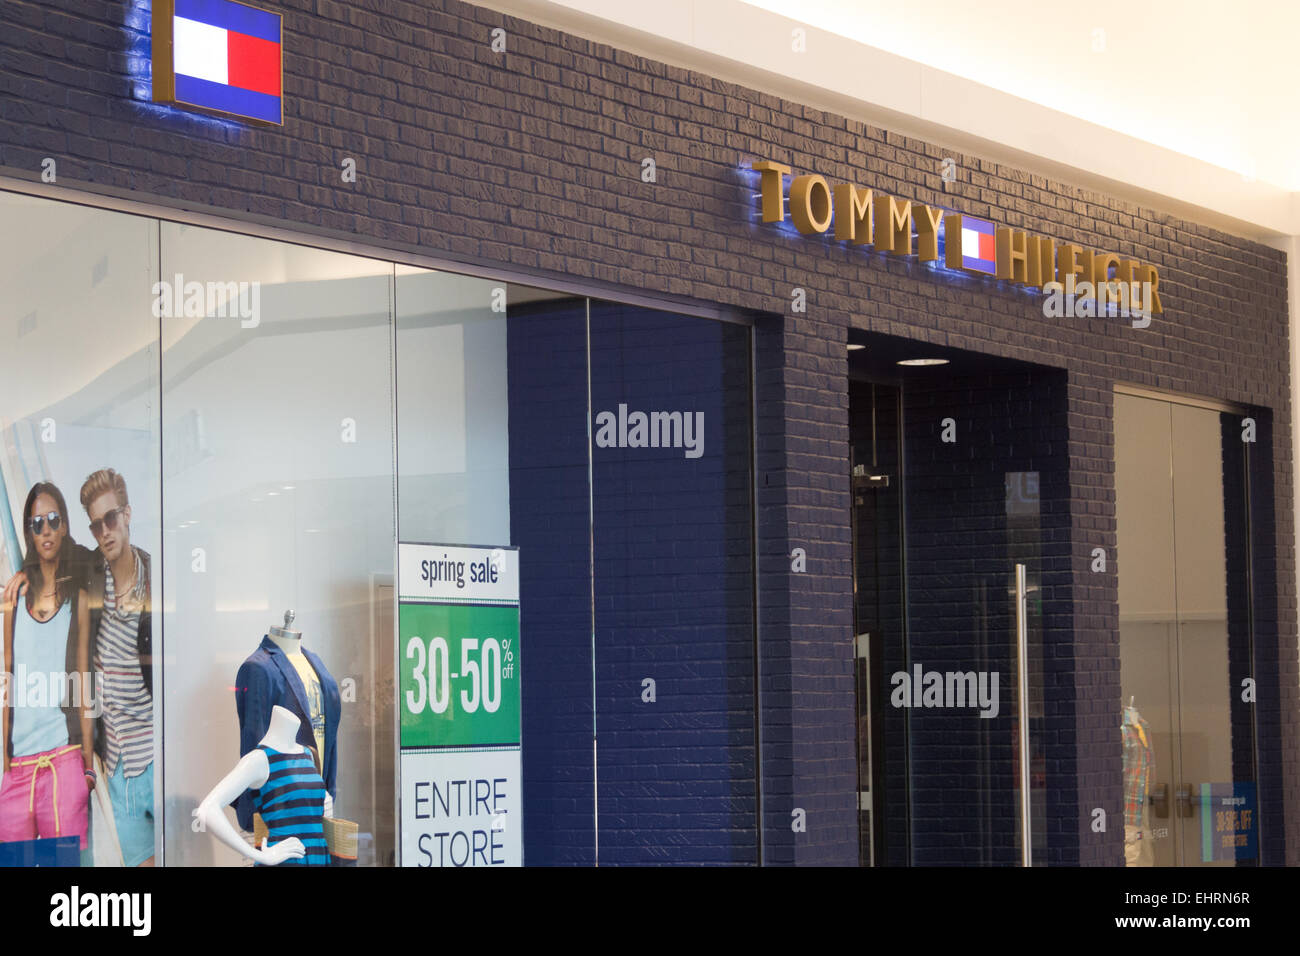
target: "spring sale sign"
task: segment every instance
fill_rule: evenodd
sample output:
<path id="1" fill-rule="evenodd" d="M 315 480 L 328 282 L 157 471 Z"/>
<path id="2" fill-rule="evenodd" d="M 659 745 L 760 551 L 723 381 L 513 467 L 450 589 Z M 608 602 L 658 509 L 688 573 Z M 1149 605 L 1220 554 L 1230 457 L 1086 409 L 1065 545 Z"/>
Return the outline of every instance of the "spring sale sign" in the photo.
<path id="1" fill-rule="evenodd" d="M 507 548 L 401 543 L 399 547 L 397 642 L 401 848 L 401 865 L 419 867 L 522 866 L 522 743 L 521 738 L 518 550 Z"/>

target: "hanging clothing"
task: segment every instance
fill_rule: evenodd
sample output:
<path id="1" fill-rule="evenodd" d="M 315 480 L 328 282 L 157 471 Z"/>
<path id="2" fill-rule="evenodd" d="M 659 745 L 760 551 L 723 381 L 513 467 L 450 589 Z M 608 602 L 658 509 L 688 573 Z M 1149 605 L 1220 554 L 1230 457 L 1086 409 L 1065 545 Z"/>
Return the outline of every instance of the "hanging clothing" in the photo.
<path id="1" fill-rule="evenodd" d="M 240 757 L 255 749 L 268 730 L 272 708 L 278 705 L 292 712 L 300 721 L 296 743 L 315 748 L 317 743 L 311 705 L 301 677 L 286 654 L 268 636 L 264 636 L 258 648 L 241 665 L 236 678 L 235 699 L 240 728 Z M 318 677 L 323 704 L 324 726 L 323 748 L 318 755 L 326 788 L 332 797 L 336 797 L 337 755 L 337 734 L 341 711 L 341 697 L 338 684 L 317 655 L 303 646 L 301 651 Z M 252 831 L 254 810 L 250 794 L 244 793 L 233 802 L 240 828 Z"/>
<path id="2" fill-rule="evenodd" d="M 1123 741 L 1123 774 L 1125 794 L 1124 815 L 1126 826 L 1140 827 L 1145 825 L 1151 778 L 1154 774 L 1154 756 L 1149 726 L 1134 707 L 1125 708 L 1121 730 Z"/>
<path id="3" fill-rule="evenodd" d="M 325 748 L 325 727 L 324 700 L 320 680 L 311 664 L 302 652 L 286 654 L 303 684 L 308 711 L 315 741 L 316 752 L 323 759 Z"/>
<path id="4" fill-rule="evenodd" d="M 270 846 L 295 836 L 303 843 L 306 853 L 303 858 L 286 860 L 280 865 L 329 865 L 329 857 L 323 826 L 325 791 L 324 782 L 309 752 L 283 753 L 262 744 L 257 747 L 265 753 L 269 766 L 268 779 L 260 788 L 251 792 L 255 812 L 260 814 L 268 829 L 268 839 Z"/>

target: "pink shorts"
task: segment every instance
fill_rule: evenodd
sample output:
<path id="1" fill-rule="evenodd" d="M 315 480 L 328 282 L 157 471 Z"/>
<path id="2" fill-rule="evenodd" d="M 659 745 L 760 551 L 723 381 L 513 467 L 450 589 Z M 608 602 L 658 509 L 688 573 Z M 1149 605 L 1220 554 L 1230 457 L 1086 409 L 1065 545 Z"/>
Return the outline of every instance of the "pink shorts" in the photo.
<path id="1" fill-rule="evenodd" d="M 0 786 L 0 842 L 20 841 L 61 836 L 80 836 L 80 849 L 86 849 L 88 824 L 88 791 L 80 746 L 68 745 L 45 753 L 13 758 Z"/>

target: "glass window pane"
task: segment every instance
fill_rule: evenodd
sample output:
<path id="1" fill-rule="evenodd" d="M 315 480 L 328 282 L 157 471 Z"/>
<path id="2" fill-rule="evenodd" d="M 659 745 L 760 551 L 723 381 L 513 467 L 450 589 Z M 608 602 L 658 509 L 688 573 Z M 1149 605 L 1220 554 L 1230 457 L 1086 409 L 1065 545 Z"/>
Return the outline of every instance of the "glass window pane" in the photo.
<path id="1" fill-rule="evenodd" d="M 334 786 L 335 816 L 359 824 L 359 864 L 393 862 L 392 688 L 382 677 L 391 672 L 377 654 L 377 634 L 391 633 L 395 517 L 391 393 L 391 264 L 195 227 L 163 224 L 162 273 L 176 286 L 172 314 L 163 319 L 163 438 L 167 485 L 165 501 L 166 573 L 165 637 L 168 864 L 235 864 L 242 858 L 209 833 L 194 833 L 190 825 L 198 803 L 265 733 L 272 705 L 284 707 L 298 719 L 297 741 L 320 750 L 326 784 Z M 295 642 L 263 640 L 293 608 L 304 654 L 294 655 Z M 248 830 L 254 804 L 241 801 L 238 824 Z M 235 700 L 245 705 L 242 735 Z"/>
<path id="2" fill-rule="evenodd" d="M 53 482 L 66 505 L 66 537 L 57 547 L 63 560 L 74 554 L 73 543 L 96 551 L 80 576 L 85 590 L 56 597 L 88 601 L 92 620 L 86 635 L 86 667 L 100 678 L 80 682 L 96 695 L 78 694 L 73 701 L 101 714 L 92 727 L 100 742 L 101 772 L 108 763 L 115 786 L 130 779 L 135 808 L 118 807 L 132 836 L 123 846 L 129 866 L 156 856 L 154 768 L 158 761 L 157 714 L 150 684 L 157 675 L 147 651 L 152 616 L 146 598 L 160 592 L 149 584 L 159 549 L 158 322 L 149 308 L 157 272 L 157 223 L 150 219 L 0 192 L 0 285 L 6 295 L 6 340 L 18 345 L 0 350 L 0 501 L 0 585 L 29 557 L 39 566 L 25 531 L 27 493 L 37 482 Z M 80 855 L 85 863 L 122 866 L 122 853 L 111 845 L 94 801 L 80 803 L 74 820 L 62 819 L 62 832 L 90 829 L 90 846 Z M 71 722 L 15 723 L 17 758 L 69 743 L 82 726 L 75 711 Z M 13 614 L 29 638 L 69 640 L 68 628 L 35 627 L 24 599 Z M 0 839 L 22 839 L 27 801 L 6 801 L 14 815 L 0 820 Z M 46 669 L 35 648 L 18 634 L 13 665 L 31 672 Z M 110 599 L 121 615 L 104 614 L 105 581 L 136 582 L 121 602 Z M 89 529 L 92 517 L 111 524 L 99 542 Z M 71 787 L 79 785 L 82 756 L 73 750 Z M 25 772 L 12 767 L 10 784 L 18 786 Z M 30 610 L 40 616 L 44 604 L 39 599 Z"/>
<path id="3" fill-rule="evenodd" d="M 504 545 L 510 541 L 507 355 L 507 313 L 493 310 L 494 295 L 506 293 L 504 283 L 399 265 L 396 280 L 400 536 L 401 541 Z"/>

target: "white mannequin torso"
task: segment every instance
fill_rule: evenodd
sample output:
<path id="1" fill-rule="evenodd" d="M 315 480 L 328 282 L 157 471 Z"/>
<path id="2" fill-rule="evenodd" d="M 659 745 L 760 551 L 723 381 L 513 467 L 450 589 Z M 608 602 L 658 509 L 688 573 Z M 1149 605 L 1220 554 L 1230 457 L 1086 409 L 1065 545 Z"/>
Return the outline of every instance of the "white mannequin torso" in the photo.
<path id="1" fill-rule="evenodd" d="M 201 802 L 195 814 L 203 827 L 221 842 L 243 855 L 265 864 L 275 865 L 289 858 L 300 858 L 306 853 L 301 841 L 293 837 L 271 846 L 264 840 L 261 847 L 250 847 L 227 819 L 223 808 L 245 791 L 262 787 L 269 777 L 270 767 L 266 753 L 259 748 L 248 752 Z M 273 706 L 267 733 L 260 743 L 282 752 L 302 752 L 303 747 L 295 742 L 300 722 L 294 714 L 280 706 Z"/>
<path id="2" fill-rule="evenodd" d="M 266 753 L 259 748 L 246 754 L 201 802 L 195 814 L 205 829 L 221 842 L 245 856 L 266 864 L 275 865 L 289 858 L 300 858 L 306 853 L 301 841 L 293 837 L 270 846 L 264 840 L 261 847 L 251 847 L 238 833 L 225 815 L 224 808 L 240 794 L 263 786 L 269 777 L 270 767 Z M 302 753 L 306 749 L 295 739 L 302 723 L 293 713 L 278 705 L 273 707 L 268 730 L 259 743 L 282 753 Z M 332 800 L 327 793 L 325 797 L 324 816 L 333 817 Z"/>

